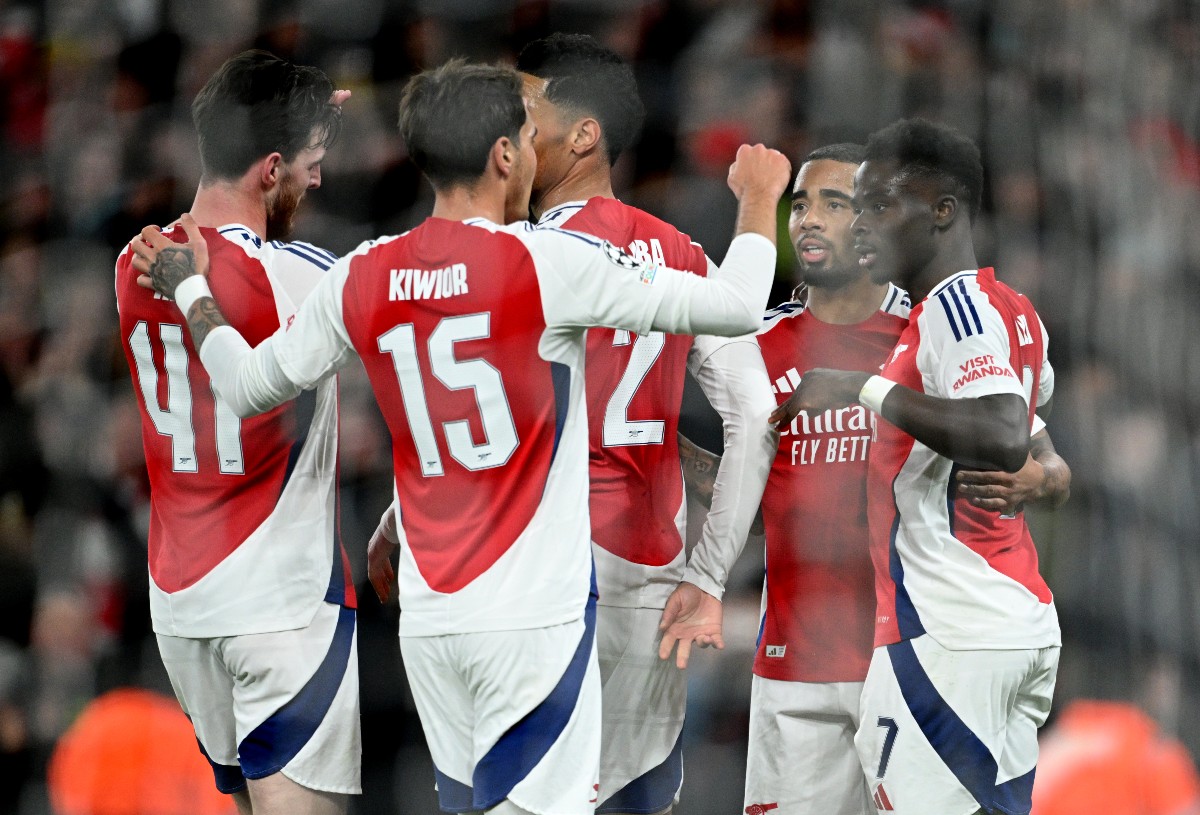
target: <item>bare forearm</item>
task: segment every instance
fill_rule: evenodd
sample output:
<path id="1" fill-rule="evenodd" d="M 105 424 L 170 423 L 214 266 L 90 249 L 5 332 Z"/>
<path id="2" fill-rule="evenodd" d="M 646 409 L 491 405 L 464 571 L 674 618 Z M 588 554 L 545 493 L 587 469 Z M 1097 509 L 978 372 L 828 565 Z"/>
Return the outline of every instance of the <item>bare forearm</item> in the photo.
<path id="1" fill-rule="evenodd" d="M 1072 473 L 1066 461 L 1058 455 L 1047 432 L 1043 431 L 1032 437 L 1030 444 L 1030 454 L 1042 466 L 1044 475 L 1041 487 L 1031 501 L 1035 504 L 1053 509 L 1061 507 L 1069 498 Z"/>
<path id="2" fill-rule="evenodd" d="M 200 350 L 211 331 L 218 327 L 229 325 L 214 299 L 210 297 L 200 297 L 189 309 L 187 320 L 194 347 Z"/>
<path id="3" fill-rule="evenodd" d="M 710 507 L 717 474 L 720 465 L 721 457 L 701 448 L 679 433 L 678 438 L 679 453 L 686 487 L 704 506 Z"/>
<path id="4" fill-rule="evenodd" d="M 883 417 L 934 451 L 972 469 L 1018 472 L 1026 461 L 1029 441 L 1024 401 L 1015 394 L 1000 394 L 971 399 L 947 399 L 926 395 L 902 386 L 896 386 L 888 393 L 882 404 Z"/>
<path id="5" fill-rule="evenodd" d="M 775 243 L 777 232 L 777 214 L 779 203 L 779 197 L 765 192 L 746 192 L 740 202 L 734 236 L 749 232 L 760 234 Z"/>

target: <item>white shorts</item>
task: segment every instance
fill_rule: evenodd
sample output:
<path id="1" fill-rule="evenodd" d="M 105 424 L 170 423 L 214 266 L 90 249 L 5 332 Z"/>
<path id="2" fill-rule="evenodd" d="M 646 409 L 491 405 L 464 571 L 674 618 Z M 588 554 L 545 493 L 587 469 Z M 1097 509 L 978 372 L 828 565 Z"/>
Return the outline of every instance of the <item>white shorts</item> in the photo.
<path id="1" fill-rule="evenodd" d="M 662 609 L 600 606 L 598 611 L 597 644 L 603 697 L 602 712 L 603 726 L 598 813 L 657 813 L 672 805 L 678 797 L 683 777 L 681 736 L 686 706 L 686 673 L 677 668 L 674 661 L 658 658 Z"/>
<path id="2" fill-rule="evenodd" d="M 863 682 L 819 683 L 772 680 L 755 675 L 752 679 L 749 740 L 744 801 L 746 815 L 761 815 L 775 809 L 774 815 L 870 815 L 875 811 L 853 740 L 859 725 L 859 707 Z"/>
<path id="3" fill-rule="evenodd" d="M 505 800 L 538 815 L 591 815 L 597 802 L 600 743 L 600 683 L 595 651 L 595 600 L 591 600 L 582 619 L 548 628 L 399 638 L 406 671 L 434 765 L 440 807 L 447 812 L 487 810 Z"/>
<path id="4" fill-rule="evenodd" d="M 288 631 L 202 639 L 157 635 L 160 652 L 178 701 L 193 724 L 201 750 L 212 765 L 218 790 L 229 794 L 246 788 L 246 779 L 259 779 L 279 772 L 306 788 L 334 793 L 355 794 L 360 792 L 359 692 L 355 610 L 324 602 L 308 627 Z"/>
<path id="5" fill-rule="evenodd" d="M 855 743 L 878 810 L 925 815 L 968 815 L 982 808 L 985 812 L 1024 815 L 1030 812 L 1034 772 L 1038 756 L 1037 729 L 1044 723 L 1051 706 L 1060 649 L 1056 646 L 1038 649 L 949 651 L 927 635 L 875 649 L 864 687 L 861 724 Z"/>

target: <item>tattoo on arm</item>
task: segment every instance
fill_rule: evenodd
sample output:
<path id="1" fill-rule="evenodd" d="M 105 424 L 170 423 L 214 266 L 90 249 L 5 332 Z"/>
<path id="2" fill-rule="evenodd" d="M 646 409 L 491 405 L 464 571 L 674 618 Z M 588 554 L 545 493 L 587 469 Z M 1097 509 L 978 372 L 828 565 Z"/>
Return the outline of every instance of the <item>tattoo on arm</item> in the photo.
<path id="1" fill-rule="evenodd" d="M 686 486 L 703 505 L 711 507 L 711 503 L 717 472 L 721 461 L 720 457 L 696 445 L 680 433 L 678 439 L 680 456 Z"/>
<path id="2" fill-rule="evenodd" d="M 195 348 L 200 349 L 210 332 L 220 326 L 229 325 L 213 297 L 201 297 L 191 307 L 187 318 L 190 331 Z"/>
<path id="3" fill-rule="evenodd" d="M 156 291 L 169 298 L 173 297 L 176 287 L 186 278 L 196 274 L 194 256 L 191 249 L 180 246 L 173 246 L 162 249 L 149 269 L 148 274 Z"/>

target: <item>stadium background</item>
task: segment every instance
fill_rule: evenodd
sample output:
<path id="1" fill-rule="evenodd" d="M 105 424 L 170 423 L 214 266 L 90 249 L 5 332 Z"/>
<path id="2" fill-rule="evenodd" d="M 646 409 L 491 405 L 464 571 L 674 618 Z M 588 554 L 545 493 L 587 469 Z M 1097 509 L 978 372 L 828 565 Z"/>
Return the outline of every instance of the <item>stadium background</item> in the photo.
<path id="1" fill-rule="evenodd" d="M 295 236 L 342 253 L 374 234 L 399 232 L 422 220 L 433 200 L 394 134 L 395 109 L 405 77 L 452 55 L 508 61 L 524 42 L 557 29 L 591 32 L 634 62 L 649 115 L 641 142 L 617 167 L 617 194 L 679 226 L 720 259 L 729 240 L 735 204 L 723 180 L 733 150 L 742 140 L 766 142 L 795 158 L 830 140 L 857 140 L 901 115 L 921 114 L 956 125 L 982 145 L 987 174 L 984 213 L 976 227 L 980 259 L 1033 298 L 1049 328 L 1058 384 L 1050 432 L 1074 471 L 1073 496 L 1064 510 L 1032 519 L 1065 630 L 1057 705 L 1081 696 L 1132 699 L 1197 752 L 1200 705 L 1200 478 L 1200 232 L 1190 221 L 1200 209 L 1200 6 L 1189 0 L 958 0 L 891 2 L 860 0 L 201 0 L 48 0 L 0 3 L 0 681 L 0 812 L 48 813 L 45 771 L 53 746 L 91 698 L 116 686 L 139 685 L 170 692 L 148 629 L 144 540 L 148 507 L 137 409 L 119 343 L 111 276 L 115 253 L 144 223 L 166 223 L 190 205 L 199 171 L 187 106 L 204 80 L 227 56 L 252 45 L 322 68 L 353 93 L 341 137 L 324 163 L 323 188 L 305 199 Z M 761 555 L 744 557 L 730 601 L 731 647 L 693 666 L 682 814 L 738 811 Z M 431 812 L 431 777 L 416 717 L 403 689 L 394 614 L 360 589 L 366 794 L 354 812 Z M 365 543 L 389 494 L 386 437 L 359 372 L 344 376 L 342 421 L 343 533 L 362 586 Z M 684 401 L 685 423 L 698 440 L 719 447 L 720 435 L 693 394 Z M 793 258 L 783 250 L 775 300 L 792 286 Z"/>

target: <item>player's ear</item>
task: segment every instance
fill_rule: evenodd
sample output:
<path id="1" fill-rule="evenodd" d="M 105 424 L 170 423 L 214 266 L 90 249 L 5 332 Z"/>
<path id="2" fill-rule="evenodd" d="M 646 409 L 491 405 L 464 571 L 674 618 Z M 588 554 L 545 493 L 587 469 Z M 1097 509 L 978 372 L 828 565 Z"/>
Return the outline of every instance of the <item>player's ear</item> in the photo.
<path id="1" fill-rule="evenodd" d="M 511 172 L 519 152 L 516 147 L 507 136 L 502 136 L 494 143 L 489 155 L 490 162 L 494 165 L 499 175 L 506 179 Z"/>
<path id="2" fill-rule="evenodd" d="M 959 202 L 955 196 L 947 194 L 939 197 L 935 203 L 933 210 L 935 227 L 944 230 L 953 225 L 960 213 Z"/>
<path id="3" fill-rule="evenodd" d="M 259 179 L 261 186 L 265 189 L 270 189 L 279 183 L 283 173 L 283 158 L 281 154 L 277 152 L 273 152 L 260 162 Z"/>
<path id="4" fill-rule="evenodd" d="M 572 129 L 572 151 L 580 155 L 584 154 L 598 147 L 602 137 L 602 131 L 599 123 L 595 118 L 587 117 L 576 122 Z"/>

